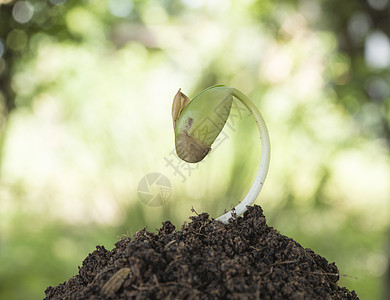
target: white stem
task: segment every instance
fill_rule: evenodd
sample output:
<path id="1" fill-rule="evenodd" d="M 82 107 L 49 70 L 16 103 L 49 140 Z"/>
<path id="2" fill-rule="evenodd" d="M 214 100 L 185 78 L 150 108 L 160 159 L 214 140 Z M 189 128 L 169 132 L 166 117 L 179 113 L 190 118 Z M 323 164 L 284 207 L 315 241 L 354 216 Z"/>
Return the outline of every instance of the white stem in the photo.
<path id="1" fill-rule="evenodd" d="M 252 114 L 255 120 L 259 130 L 261 142 L 261 157 L 259 169 L 255 179 L 248 193 L 245 197 L 234 209 L 234 213 L 238 216 L 242 214 L 247 210 L 247 206 L 249 206 L 255 201 L 259 194 L 261 190 L 267 174 L 269 168 L 270 158 L 270 141 L 268 131 L 264 120 L 262 116 L 257 108 L 251 100 L 245 95 L 237 89 L 233 88 L 232 91 L 232 95 L 242 102 L 248 109 Z M 226 224 L 232 216 L 232 211 L 230 211 L 216 219 Z"/>

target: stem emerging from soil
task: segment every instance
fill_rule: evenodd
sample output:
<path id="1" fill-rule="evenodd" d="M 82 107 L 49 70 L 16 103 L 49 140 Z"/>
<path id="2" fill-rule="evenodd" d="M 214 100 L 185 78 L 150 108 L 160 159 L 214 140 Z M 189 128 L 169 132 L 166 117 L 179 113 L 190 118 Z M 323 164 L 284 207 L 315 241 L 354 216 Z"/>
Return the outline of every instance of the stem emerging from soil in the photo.
<path id="1" fill-rule="evenodd" d="M 248 193 L 242 201 L 232 210 L 222 215 L 216 219 L 226 224 L 232 216 L 232 212 L 238 216 L 242 214 L 247 210 L 247 206 L 249 206 L 255 201 L 261 190 L 263 185 L 269 168 L 270 158 L 270 141 L 268 131 L 264 120 L 261 114 L 257 108 L 251 100 L 244 94 L 238 90 L 232 87 L 232 95 L 242 102 L 248 109 L 252 114 L 256 122 L 257 126 L 259 130 L 261 142 L 261 157 L 259 169 L 255 179 Z"/>

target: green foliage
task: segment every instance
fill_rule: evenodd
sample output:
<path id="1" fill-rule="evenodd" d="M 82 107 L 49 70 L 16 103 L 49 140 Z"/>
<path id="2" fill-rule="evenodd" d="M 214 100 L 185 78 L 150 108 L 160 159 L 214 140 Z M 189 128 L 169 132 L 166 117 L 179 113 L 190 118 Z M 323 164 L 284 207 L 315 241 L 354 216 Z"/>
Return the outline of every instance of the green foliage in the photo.
<path id="1" fill-rule="evenodd" d="M 233 100 L 232 95 L 232 89 L 224 86 L 214 86 L 203 91 L 190 101 L 179 116 L 175 128 L 175 145 L 178 156 L 185 161 L 192 163 L 200 162 L 209 152 L 212 145 L 222 130 L 229 116 Z"/>
<path id="2" fill-rule="evenodd" d="M 77 265 L 99 243 L 111 248 L 119 235 L 134 233 L 147 225 L 151 231 L 168 218 L 178 226 L 186 220 L 192 206 L 199 212 L 208 211 L 214 218 L 242 199 L 254 179 L 259 161 L 257 131 L 245 108 L 232 104 L 231 115 L 207 160 L 195 167 L 182 163 L 174 156 L 172 126 L 170 115 L 172 95 L 180 87 L 190 93 L 220 83 L 239 88 L 253 99 L 267 121 L 271 137 L 272 157 L 269 174 L 260 200 L 268 220 L 274 227 L 336 263 L 341 269 L 343 284 L 356 290 L 361 299 L 379 299 L 384 293 L 384 276 L 389 258 L 384 243 L 389 225 L 390 196 L 390 97 L 389 10 L 387 1 L 205 1 L 142 1 L 120 0 L 94 1 L 8 1 L 0 6 L 0 111 L 1 115 L 0 242 L 0 299 L 42 299 L 46 287 L 63 281 L 77 273 Z M 137 184 L 145 174 L 157 171 L 167 175 L 172 184 L 172 196 L 166 205 L 156 208 L 144 207 L 137 198 Z"/>

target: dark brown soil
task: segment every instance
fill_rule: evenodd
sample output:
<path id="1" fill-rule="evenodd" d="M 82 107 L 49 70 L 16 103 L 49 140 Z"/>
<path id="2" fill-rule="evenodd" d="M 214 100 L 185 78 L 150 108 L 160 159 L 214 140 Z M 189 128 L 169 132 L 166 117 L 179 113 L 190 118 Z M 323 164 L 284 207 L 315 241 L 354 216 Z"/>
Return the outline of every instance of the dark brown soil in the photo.
<path id="1" fill-rule="evenodd" d="M 179 231 L 167 220 L 157 234 L 149 233 L 145 229 L 138 232 L 131 238 L 122 238 L 112 251 L 108 251 L 102 246 L 98 246 L 96 250 L 85 259 L 77 275 L 57 286 L 46 288 L 46 299 L 284 299 L 358 299 L 356 293 L 338 285 L 339 271 L 334 263 L 329 264 L 326 259 L 303 247 L 292 239 L 282 235 L 272 228 L 267 226 L 262 210 L 259 206 L 251 206 L 243 216 L 232 221 L 227 225 L 209 219 L 208 214 L 204 213 L 192 218 L 192 222 L 184 225 Z"/>

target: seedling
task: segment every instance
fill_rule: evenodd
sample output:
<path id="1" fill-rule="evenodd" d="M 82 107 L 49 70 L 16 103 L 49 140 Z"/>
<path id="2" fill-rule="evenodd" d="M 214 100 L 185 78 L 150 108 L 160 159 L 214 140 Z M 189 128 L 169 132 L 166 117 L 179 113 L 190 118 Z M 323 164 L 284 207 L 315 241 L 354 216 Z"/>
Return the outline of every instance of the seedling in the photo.
<path id="1" fill-rule="evenodd" d="M 256 199 L 261 190 L 268 171 L 270 158 L 270 142 L 267 128 L 263 118 L 255 105 L 245 94 L 234 88 L 220 85 L 207 88 L 191 100 L 179 90 L 174 98 L 172 108 L 172 114 L 175 137 L 175 146 L 177 155 L 183 160 L 190 163 L 196 163 L 202 160 L 210 151 L 212 145 L 222 130 L 229 116 L 234 97 L 243 103 L 251 113 L 255 120 L 260 133 L 261 143 L 261 157 L 259 169 L 255 179 L 248 193 L 242 201 L 231 211 L 224 214 L 216 219 L 226 223 L 232 216 L 232 211 L 237 216 L 241 215 Z"/>

